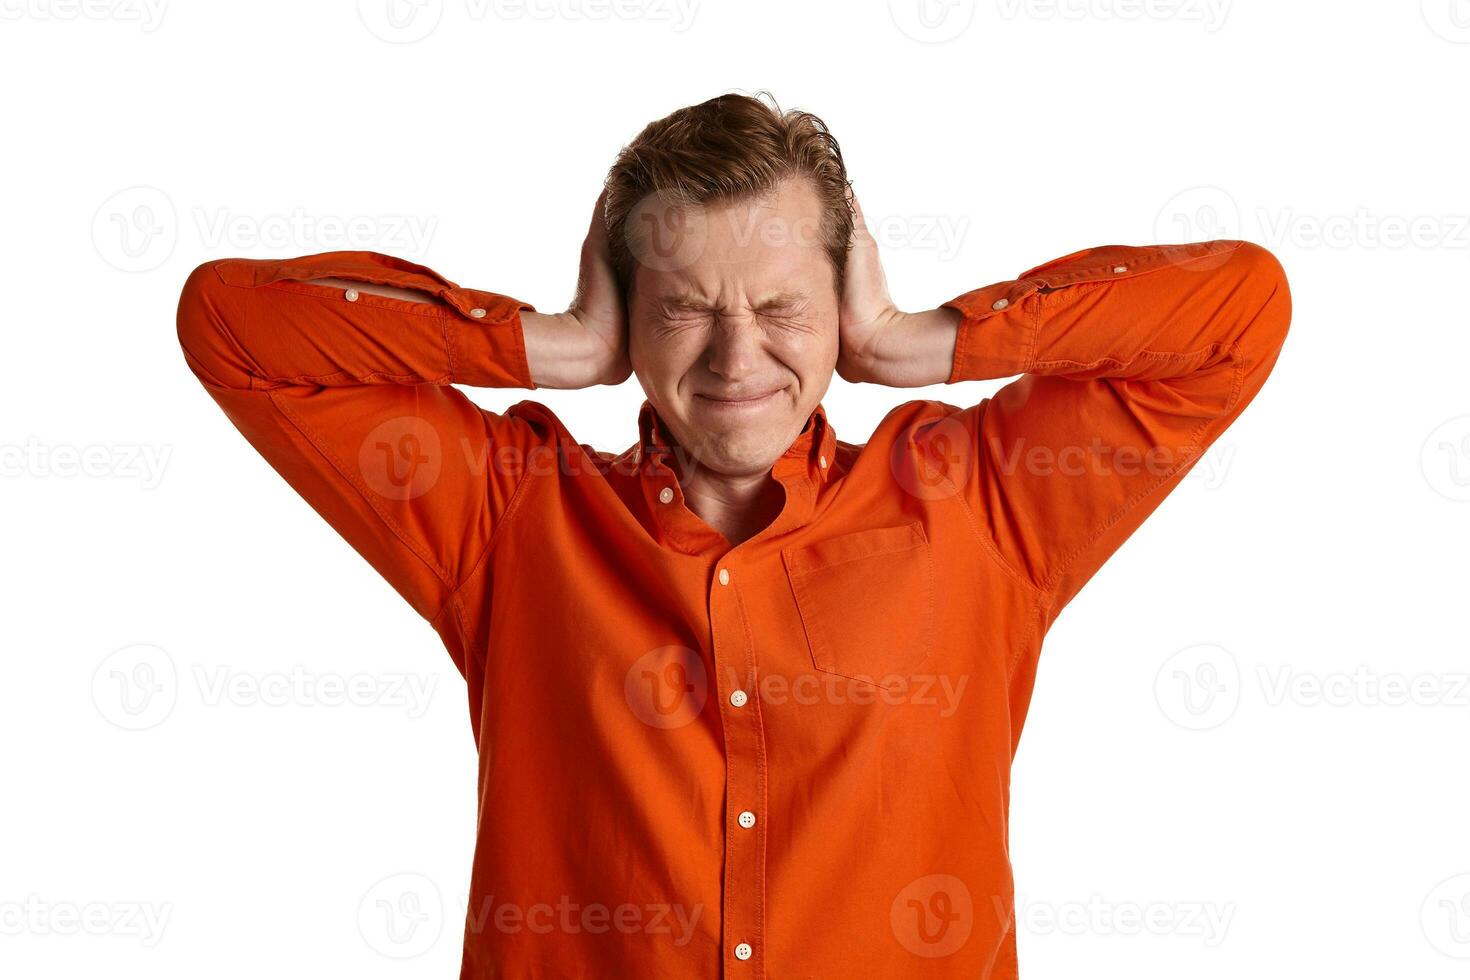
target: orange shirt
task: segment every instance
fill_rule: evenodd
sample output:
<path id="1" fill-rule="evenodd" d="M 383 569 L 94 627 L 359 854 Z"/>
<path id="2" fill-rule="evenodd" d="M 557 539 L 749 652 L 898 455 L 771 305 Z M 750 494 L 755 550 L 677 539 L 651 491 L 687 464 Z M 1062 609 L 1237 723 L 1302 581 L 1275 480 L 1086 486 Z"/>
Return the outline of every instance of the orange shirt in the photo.
<path id="1" fill-rule="evenodd" d="M 1221 241 L 1178 247 L 1104 247 L 1077 252 L 951 301 L 963 313 L 949 382 L 1024 375 L 974 406 L 910 399 L 891 410 L 864 445 L 839 440 L 821 405 L 771 471 L 785 490 L 784 510 L 768 528 L 735 548 L 685 506 L 677 475 L 687 465 L 649 402 L 642 404 L 638 444 L 616 455 L 579 444 L 546 406 L 523 400 L 501 414 L 479 408 L 453 385 L 532 388 L 518 311 L 533 307 L 503 295 L 460 287 L 426 268 L 370 252 L 336 252 L 283 261 L 223 260 L 200 265 L 184 287 L 177 326 L 188 364 L 249 443 L 435 628 L 466 680 L 479 764 L 479 824 L 464 935 L 463 977 L 1016 978 L 1017 970 L 1008 828 L 1009 776 L 1043 637 L 1061 609 L 1251 400 L 1273 365 L 1291 319 L 1288 285 L 1274 256 L 1252 243 Z M 440 302 L 419 304 L 304 281 L 331 276 L 432 292 Z"/>

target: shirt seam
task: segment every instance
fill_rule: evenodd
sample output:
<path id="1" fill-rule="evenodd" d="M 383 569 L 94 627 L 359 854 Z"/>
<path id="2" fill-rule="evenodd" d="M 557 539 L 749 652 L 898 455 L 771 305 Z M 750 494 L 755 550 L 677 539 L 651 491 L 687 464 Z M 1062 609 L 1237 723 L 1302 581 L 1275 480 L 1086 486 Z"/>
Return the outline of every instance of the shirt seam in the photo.
<path id="1" fill-rule="evenodd" d="M 1060 560 L 1058 565 L 1046 578 L 1044 588 L 1054 601 L 1061 579 L 1075 564 L 1077 560 L 1114 526 L 1162 486 L 1196 462 L 1200 455 L 1199 440 L 1204 431 L 1213 423 L 1228 416 L 1238 402 L 1244 379 L 1244 358 L 1240 356 L 1238 342 L 1227 346 L 1211 345 L 1216 350 L 1223 349 L 1228 351 L 1233 367 L 1233 376 L 1230 396 L 1225 405 L 1219 412 L 1201 420 L 1190 433 L 1180 452 L 1182 457 L 1178 463 L 1145 487 L 1137 491 L 1122 504 L 1080 544 L 1075 547 Z"/>
<path id="2" fill-rule="evenodd" d="M 264 395 L 270 403 L 336 471 L 339 477 L 357 492 L 359 496 L 409 551 L 416 557 L 448 588 L 451 579 L 437 561 L 423 553 L 422 549 L 398 523 L 380 509 L 366 490 L 351 476 L 348 468 L 334 454 L 324 447 L 308 426 L 277 397 L 275 389 L 260 389 L 255 382 L 265 380 L 253 373 L 247 373 L 250 383 L 249 389 L 232 389 L 258 392 Z M 258 368 L 258 364 L 227 324 L 221 321 L 218 325 L 220 332 Z M 240 312 L 243 317 L 250 317 L 250 309 L 248 305 Z M 229 285 L 221 276 L 221 283 Z"/>
<path id="3" fill-rule="evenodd" d="M 324 301 L 376 309 L 434 319 L 457 318 L 458 312 L 439 295 L 431 294 L 433 301 L 407 300 L 370 293 L 359 293 L 359 300 L 345 299 L 345 290 L 303 280 L 285 279 L 258 285 L 231 283 L 222 279 L 223 284 L 231 288 L 244 290 L 265 289 L 318 297 Z M 322 278 L 340 278 L 352 281 L 384 285 L 373 280 L 347 275 L 335 275 L 323 272 Z M 317 293 L 316 288 L 328 291 Z M 301 290 L 301 286 L 314 287 Z M 397 286 L 406 289 L 414 288 Z M 404 307 L 420 307 L 414 309 Z"/>
<path id="4" fill-rule="evenodd" d="M 453 579 L 447 572 L 396 520 L 379 508 L 366 490 L 349 474 L 349 469 L 329 448 L 322 445 L 309 426 L 277 398 L 274 390 L 264 392 L 276 409 L 306 438 L 308 442 L 357 493 L 363 500 L 394 534 L 404 546 L 431 570 L 445 588 L 451 588 Z"/>
<path id="5" fill-rule="evenodd" d="M 505 508 L 495 521 L 489 538 L 469 570 L 458 583 L 451 584 L 450 592 L 434 619 L 438 618 L 451 603 L 460 601 L 462 591 L 487 562 L 494 549 L 519 510 L 521 501 L 525 495 L 533 474 L 531 467 L 527 467 L 519 479 Z M 461 618 L 461 629 L 466 633 L 465 640 L 467 647 L 472 646 L 467 629 Z M 470 653 L 478 658 L 482 657 L 482 652 L 477 649 L 471 649 Z M 480 409 L 483 416 L 486 410 Z"/>

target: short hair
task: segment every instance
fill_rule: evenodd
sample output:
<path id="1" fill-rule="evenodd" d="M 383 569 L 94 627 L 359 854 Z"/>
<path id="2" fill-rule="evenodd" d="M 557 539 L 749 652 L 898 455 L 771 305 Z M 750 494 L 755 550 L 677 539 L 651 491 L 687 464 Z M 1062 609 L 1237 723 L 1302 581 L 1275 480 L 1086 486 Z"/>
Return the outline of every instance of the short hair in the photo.
<path id="1" fill-rule="evenodd" d="M 632 211 L 653 194 L 674 207 L 732 204 L 759 198 L 789 177 L 806 178 L 821 203 L 820 242 L 831 263 L 836 290 L 841 296 L 854 221 L 846 169 L 838 143 L 818 116 L 798 109 L 782 111 L 768 91 L 757 92 L 757 97 L 729 93 L 676 111 L 649 124 L 620 151 L 606 178 L 605 218 L 612 263 L 624 296 L 630 293 L 638 259 L 629 243 L 627 224 Z"/>

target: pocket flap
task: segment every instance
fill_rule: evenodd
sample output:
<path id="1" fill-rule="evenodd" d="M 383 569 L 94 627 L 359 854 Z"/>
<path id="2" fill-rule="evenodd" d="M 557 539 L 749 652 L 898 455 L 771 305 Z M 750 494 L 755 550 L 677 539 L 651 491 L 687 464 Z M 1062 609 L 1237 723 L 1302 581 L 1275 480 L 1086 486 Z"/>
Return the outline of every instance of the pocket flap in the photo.
<path id="1" fill-rule="evenodd" d="M 781 550 L 814 665 L 819 670 L 888 687 L 892 675 L 902 675 L 928 658 L 934 607 L 934 574 L 927 536 L 919 520 L 905 524 L 851 532 Z"/>
<path id="2" fill-rule="evenodd" d="M 915 547 L 927 541 L 922 522 L 916 520 L 904 525 L 867 529 L 843 534 L 805 545 L 786 547 L 782 552 L 788 570 L 795 573 L 813 570 L 851 560 L 899 551 Z"/>

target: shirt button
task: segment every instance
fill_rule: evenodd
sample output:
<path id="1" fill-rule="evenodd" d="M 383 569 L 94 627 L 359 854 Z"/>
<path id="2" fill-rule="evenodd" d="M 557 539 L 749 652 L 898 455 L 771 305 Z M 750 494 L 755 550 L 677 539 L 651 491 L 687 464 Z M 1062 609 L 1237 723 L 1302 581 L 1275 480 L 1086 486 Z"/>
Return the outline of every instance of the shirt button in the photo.
<path id="1" fill-rule="evenodd" d="M 754 813 L 747 810 L 740 813 L 738 817 L 738 822 L 741 827 L 747 829 L 753 828 L 756 822 L 756 817 Z"/>
<path id="2" fill-rule="evenodd" d="M 730 575 L 727 568 L 721 568 L 718 573 L 718 580 L 721 585 L 728 585 L 730 580 Z"/>
<path id="3" fill-rule="evenodd" d="M 746 943 L 738 943 L 734 949 L 734 954 L 736 958 L 743 961 L 749 959 L 753 953 L 752 947 Z"/>
<path id="4" fill-rule="evenodd" d="M 821 468 L 827 468 L 827 459 L 824 454 L 819 456 L 819 464 Z"/>
<path id="5" fill-rule="evenodd" d="M 1116 274 L 1121 274 L 1127 271 L 1127 265 L 1118 265 L 1113 268 L 1113 272 Z"/>
<path id="6" fill-rule="evenodd" d="M 736 690 L 731 693 L 729 700 L 732 706 L 739 708 L 744 706 L 748 701 L 748 695 L 742 690 Z"/>
<path id="7" fill-rule="evenodd" d="M 992 303 L 992 309 L 998 311 L 1006 309 L 1010 302 L 1005 298 L 1001 298 Z"/>
<path id="8" fill-rule="evenodd" d="M 356 302 L 359 297 L 359 292 L 354 288 L 349 288 L 344 292 L 345 299 L 349 302 Z"/>
<path id="9" fill-rule="evenodd" d="M 659 500 L 664 503 L 668 503 L 673 499 L 674 493 L 671 487 L 665 487 L 659 491 Z"/>
<path id="10" fill-rule="evenodd" d="M 474 308 L 469 311 L 469 316 L 476 318 L 483 318 L 486 314 L 486 310 L 483 308 Z"/>

